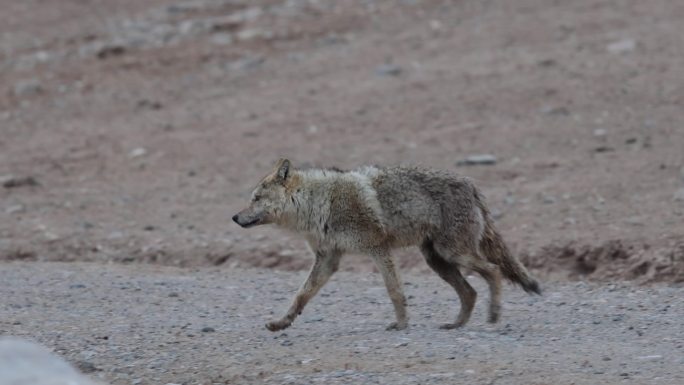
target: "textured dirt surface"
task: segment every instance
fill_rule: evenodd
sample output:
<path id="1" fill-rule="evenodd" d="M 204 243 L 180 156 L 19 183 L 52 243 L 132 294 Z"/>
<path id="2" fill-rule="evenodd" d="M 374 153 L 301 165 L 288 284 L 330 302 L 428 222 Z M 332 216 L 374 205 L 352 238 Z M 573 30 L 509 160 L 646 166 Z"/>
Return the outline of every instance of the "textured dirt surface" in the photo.
<path id="1" fill-rule="evenodd" d="M 681 327 L 684 308 L 682 289 L 658 285 L 646 289 L 620 284 L 599 286 L 581 282 L 546 285 L 544 297 L 528 297 L 521 290 L 505 287 L 503 321 L 493 326 L 486 323 L 486 291 L 480 279 L 471 279 L 480 295 L 472 321 L 462 329 L 444 331 L 437 326 L 453 320 L 459 306 L 454 291 L 435 276 L 405 275 L 411 318 L 409 330 L 391 333 L 383 329 L 393 318 L 393 310 L 379 275 L 364 273 L 338 273 L 288 331 L 273 333 L 266 330 L 263 323 L 282 314 L 304 274 L 269 270 L 183 269 L 167 267 L 34 262 L 0 264 L 0 333 L 30 338 L 48 347 L 94 377 L 116 384 L 337 384 L 680 384 L 684 382 L 684 332 Z"/>
<path id="2" fill-rule="evenodd" d="M 270 229 L 245 231 L 230 223 L 229 217 L 244 204 L 252 186 L 279 156 L 290 156 L 294 164 L 351 167 L 367 164 L 416 163 L 459 171 L 476 179 L 483 188 L 506 238 L 537 274 L 552 278 L 634 279 L 643 282 L 684 280 L 684 85 L 684 54 L 682 47 L 684 4 L 679 0 L 479 1 L 273 1 L 177 0 L 131 1 L 1 1 L 0 23 L 0 259 L 114 261 L 137 261 L 187 266 L 215 265 L 301 269 L 310 262 L 302 241 Z M 493 154 L 498 162 L 488 166 L 457 166 L 460 160 L 472 154 Z M 346 270 L 370 271 L 373 265 L 365 258 L 351 256 L 341 267 Z M 403 268 L 426 269 L 413 250 L 398 254 Z"/>

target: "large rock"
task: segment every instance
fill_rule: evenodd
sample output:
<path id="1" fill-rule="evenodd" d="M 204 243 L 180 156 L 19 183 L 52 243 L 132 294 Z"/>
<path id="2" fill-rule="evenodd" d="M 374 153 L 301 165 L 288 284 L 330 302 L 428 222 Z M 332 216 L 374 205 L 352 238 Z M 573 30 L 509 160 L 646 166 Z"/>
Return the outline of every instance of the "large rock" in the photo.
<path id="1" fill-rule="evenodd" d="M 0 385 L 96 385 L 96 383 L 81 374 L 66 362 L 43 347 L 37 344 L 24 340 L 12 337 L 0 338 Z"/>

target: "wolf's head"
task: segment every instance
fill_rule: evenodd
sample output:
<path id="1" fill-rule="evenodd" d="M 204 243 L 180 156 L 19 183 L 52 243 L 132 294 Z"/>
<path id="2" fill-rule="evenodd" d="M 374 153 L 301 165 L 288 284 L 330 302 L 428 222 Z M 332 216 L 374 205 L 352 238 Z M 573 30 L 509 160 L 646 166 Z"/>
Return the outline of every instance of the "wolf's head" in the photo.
<path id="1" fill-rule="evenodd" d="M 288 204 L 293 181 L 291 176 L 290 161 L 286 159 L 280 159 L 276 164 L 272 172 L 262 179 L 253 191 L 249 206 L 232 217 L 233 221 L 245 228 L 253 227 L 253 226 L 280 222 Z"/>

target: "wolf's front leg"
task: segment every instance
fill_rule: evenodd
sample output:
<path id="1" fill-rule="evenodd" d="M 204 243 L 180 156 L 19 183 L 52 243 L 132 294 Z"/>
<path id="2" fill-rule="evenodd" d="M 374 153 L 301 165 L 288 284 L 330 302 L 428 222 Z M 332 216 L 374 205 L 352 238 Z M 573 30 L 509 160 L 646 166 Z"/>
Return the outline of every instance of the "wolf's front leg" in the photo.
<path id="1" fill-rule="evenodd" d="M 372 255 L 377 267 L 382 275 L 385 284 L 390 298 L 394 306 L 397 321 L 390 324 L 386 329 L 389 330 L 404 330 L 408 325 L 408 318 L 406 308 L 406 299 L 403 290 L 400 278 L 396 270 L 389 251 L 380 251 Z"/>
<path id="2" fill-rule="evenodd" d="M 308 277 L 305 282 L 301 286 L 285 316 L 279 320 L 268 322 L 265 327 L 273 332 L 285 329 L 291 325 L 294 320 L 301 312 L 310 299 L 314 297 L 316 294 L 324 285 L 338 268 L 341 255 L 339 251 L 315 250 L 315 260 Z"/>

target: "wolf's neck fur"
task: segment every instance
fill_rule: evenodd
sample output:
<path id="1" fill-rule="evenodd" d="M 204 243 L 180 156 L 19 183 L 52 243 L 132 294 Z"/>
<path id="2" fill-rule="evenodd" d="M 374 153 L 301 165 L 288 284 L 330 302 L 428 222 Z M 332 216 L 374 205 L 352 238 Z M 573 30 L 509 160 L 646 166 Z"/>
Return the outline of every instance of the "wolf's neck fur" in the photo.
<path id="1" fill-rule="evenodd" d="M 290 230 L 307 234 L 321 240 L 326 237 L 328 223 L 331 216 L 336 214 L 331 211 L 331 202 L 340 192 L 342 185 L 352 186 L 356 193 L 351 196 L 344 196 L 345 199 L 358 199 L 360 205 L 369 209 L 375 222 L 382 226 L 382 214 L 375 190 L 372 186 L 372 178 L 380 172 L 376 167 L 365 167 L 364 168 L 347 172 L 341 172 L 334 170 L 313 169 L 309 170 L 295 170 L 288 178 L 292 178 L 289 185 L 291 199 L 287 203 L 280 221 L 279 225 Z"/>
<path id="2" fill-rule="evenodd" d="M 281 226 L 293 231 L 310 234 L 322 238 L 325 234 L 325 227 L 330 215 L 330 205 L 332 192 L 335 182 L 343 173 L 317 169 L 310 170 L 295 170 L 290 177 L 290 194 L 291 198 L 287 203 L 282 216 Z"/>

